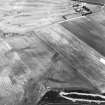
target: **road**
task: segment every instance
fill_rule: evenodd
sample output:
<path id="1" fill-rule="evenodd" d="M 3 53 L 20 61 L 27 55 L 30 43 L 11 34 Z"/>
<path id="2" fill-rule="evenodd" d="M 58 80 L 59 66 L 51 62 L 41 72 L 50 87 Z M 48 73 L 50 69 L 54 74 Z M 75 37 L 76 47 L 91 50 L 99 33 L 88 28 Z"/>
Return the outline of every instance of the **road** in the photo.
<path id="1" fill-rule="evenodd" d="M 80 0 L 80 1 L 93 4 L 100 4 L 98 5 L 103 4 L 101 5 L 105 4 L 105 0 Z M 76 0 L 72 0 L 74 1 Z"/>

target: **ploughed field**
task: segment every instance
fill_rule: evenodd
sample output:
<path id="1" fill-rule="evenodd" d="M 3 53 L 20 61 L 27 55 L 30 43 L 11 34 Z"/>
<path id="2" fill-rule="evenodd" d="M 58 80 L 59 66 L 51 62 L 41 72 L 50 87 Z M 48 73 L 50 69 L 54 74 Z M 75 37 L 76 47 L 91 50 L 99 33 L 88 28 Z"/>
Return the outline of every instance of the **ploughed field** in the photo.
<path id="1" fill-rule="evenodd" d="M 37 1 L 31 0 L 32 1 L 27 0 L 17 2 L 12 0 L 7 2 L 0 0 L 0 10 L 1 14 L 0 21 L 0 105 L 51 105 L 49 104 L 56 105 L 89 105 L 105 105 L 105 52 L 104 48 L 105 38 L 105 28 L 104 21 L 105 23 L 104 14 L 104 9 L 97 13 L 87 16 L 71 19 L 65 21 L 62 16 L 75 12 L 72 8 L 72 3 L 68 0 L 35 0 Z"/>

